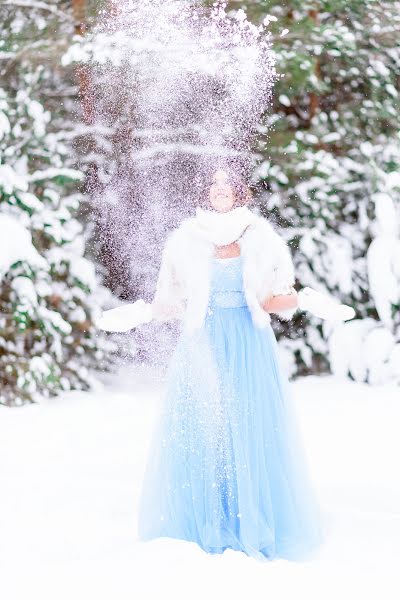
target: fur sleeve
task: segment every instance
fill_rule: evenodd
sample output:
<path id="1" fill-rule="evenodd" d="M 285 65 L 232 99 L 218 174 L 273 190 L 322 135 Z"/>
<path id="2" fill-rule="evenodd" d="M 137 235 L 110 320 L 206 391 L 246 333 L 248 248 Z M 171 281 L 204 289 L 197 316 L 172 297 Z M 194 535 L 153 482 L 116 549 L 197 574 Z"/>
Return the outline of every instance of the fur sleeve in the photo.
<path id="1" fill-rule="evenodd" d="M 154 298 L 152 303 L 154 316 L 157 320 L 164 321 L 182 318 L 184 311 L 184 305 L 181 293 L 181 287 L 179 283 L 173 258 L 174 254 L 175 236 L 173 231 L 168 238 L 163 250 L 161 264 L 158 276 Z"/>
<path id="2" fill-rule="evenodd" d="M 274 296 L 281 295 L 286 295 L 291 293 L 291 289 L 295 282 L 295 272 L 290 249 L 286 242 L 276 233 L 276 243 L 277 259 L 274 266 L 274 274 L 272 288 L 272 293 Z M 290 320 L 293 316 L 297 309 L 297 307 L 276 313 L 278 317 L 284 320 Z"/>

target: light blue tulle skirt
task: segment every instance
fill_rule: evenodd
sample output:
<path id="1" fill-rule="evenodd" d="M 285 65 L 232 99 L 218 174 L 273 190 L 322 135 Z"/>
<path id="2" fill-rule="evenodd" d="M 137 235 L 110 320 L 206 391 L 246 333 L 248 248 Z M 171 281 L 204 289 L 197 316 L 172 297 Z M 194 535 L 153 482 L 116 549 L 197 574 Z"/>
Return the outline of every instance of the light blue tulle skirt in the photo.
<path id="1" fill-rule="evenodd" d="M 319 511 L 308 476 L 287 381 L 279 365 L 276 338 L 270 325 L 263 329 L 255 328 L 242 294 L 233 291 L 226 302 L 220 300 L 225 297 L 220 294 L 218 301 L 210 305 L 204 327 L 193 336 L 181 334 L 168 368 L 163 407 L 153 437 L 142 489 L 139 511 L 139 537 L 143 540 L 165 537 L 193 541 L 208 553 L 222 553 L 227 547 L 261 559 L 285 558 L 293 560 L 307 559 L 322 541 Z"/>

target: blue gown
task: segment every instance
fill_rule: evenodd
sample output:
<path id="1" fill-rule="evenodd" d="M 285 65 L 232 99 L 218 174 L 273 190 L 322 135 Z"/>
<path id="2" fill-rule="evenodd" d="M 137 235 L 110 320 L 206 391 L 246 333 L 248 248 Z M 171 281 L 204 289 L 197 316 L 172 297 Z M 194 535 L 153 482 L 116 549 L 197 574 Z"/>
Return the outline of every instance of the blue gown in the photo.
<path id="1" fill-rule="evenodd" d="M 229 259 L 214 259 L 208 310 L 203 327 L 193 335 L 181 333 L 167 371 L 163 408 L 153 435 L 140 497 L 138 526 L 140 540 L 146 541 L 162 536 L 195 542 L 208 553 L 222 553 L 227 547 L 260 559 L 282 558 L 297 560 L 307 559 L 322 540 L 319 511 L 308 476 L 295 418 L 292 412 L 288 383 L 279 365 L 277 342 L 271 326 L 261 329 L 254 326 L 243 292 L 241 256 Z"/>

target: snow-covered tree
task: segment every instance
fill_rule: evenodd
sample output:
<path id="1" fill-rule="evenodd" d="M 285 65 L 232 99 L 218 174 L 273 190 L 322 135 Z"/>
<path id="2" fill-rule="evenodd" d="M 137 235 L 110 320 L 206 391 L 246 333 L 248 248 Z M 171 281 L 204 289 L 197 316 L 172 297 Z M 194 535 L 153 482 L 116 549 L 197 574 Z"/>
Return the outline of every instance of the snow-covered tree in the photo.
<path id="1" fill-rule="evenodd" d="M 108 346 L 93 327 L 93 320 L 99 312 L 98 298 L 101 292 L 93 264 L 85 256 L 86 233 L 77 216 L 83 197 L 79 187 L 85 175 L 72 166 L 70 138 L 73 129 L 60 97 L 67 86 L 57 69 L 57 48 L 67 40 L 61 34 L 68 33 L 73 24 L 61 2 L 55 4 L 6 2 L 2 8 L 2 38 L 0 50 L 2 85 L 0 89 L 0 402 L 11 405 L 31 401 L 68 389 L 87 389 L 92 382 L 91 369 L 102 367 Z"/>
<path id="2" fill-rule="evenodd" d="M 360 381 L 368 380 L 372 383 L 381 383 L 392 380 L 400 382 L 400 341 L 399 337 L 400 321 L 400 211 L 396 209 L 393 199 L 393 186 L 399 187 L 400 177 L 398 173 L 386 178 L 386 185 L 381 181 L 380 191 L 372 195 L 375 211 L 375 220 L 371 226 L 373 238 L 367 252 L 367 269 L 370 293 L 380 320 L 370 317 L 343 324 L 335 328 L 329 339 L 331 367 L 336 374 L 345 375 L 349 372 L 353 378 Z"/>
<path id="3" fill-rule="evenodd" d="M 275 34 L 274 47 L 277 57 L 277 68 L 281 75 L 275 89 L 275 103 L 269 118 L 265 136 L 260 143 L 257 176 L 267 188 L 264 200 L 265 212 L 284 227 L 283 231 L 293 243 L 299 286 L 309 285 L 356 308 L 357 320 L 339 328 L 357 339 L 357 353 L 368 353 L 364 329 L 367 324 L 384 331 L 387 349 L 375 355 L 376 369 L 390 378 L 399 378 L 388 365 L 398 356 L 400 292 L 395 280 L 400 258 L 394 251 L 400 235 L 393 225 L 399 213 L 400 187 L 396 174 L 400 169 L 399 105 L 400 47 L 398 43 L 400 31 L 400 3 L 368 0 L 317 0 L 277 2 L 228 2 L 229 7 L 234 10 L 244 6 L 254 22 L 267 22 Z M 341 347 L 342 357 L 346 352 L 346 341 L 340 347 L 338 331 L 332 343 L 328 342 L 334 330 L 331 325 L 299 314 L 292 325 L 285 328 L 284 344 L 297 359 L 292 371 L 305 372 L 336 368 L 337 362 L 330 349 Z M 379 378 L 367 367 L 356 370 L 342 364 L 342 369 L 356 379 L 374 381 Z M 388 241 L 385 260 L 382 243 L 384 238 Z M 288 30 L 285 36 L 279 35 L 283 27 Z"/>
<path id="4" fill-rule="evenodd" d="M 399 378 L 391 367 L 400 341 L 398 318 L 399 303 L 390 282 L 377 295 L 372 273 L 383 223 L 375 209 L 384 196 L 397 216 L 400 190 L 395 175 L 400 166 L 400 141 L 398 131 L 398 85 L 400 70 L 400 51 L 397 41 L 400 24 L 400 2 L 365 0 L 289 0 L 285 2 L 257 0 L 204 3 L 215 8 L 227 9 L 238 23 L 246 23 L 244 8 L 256 26 L 265 25 L 273 32 L 278 71 L 282 74 L 275 87 L 275 105 L 260 126 L 259 144 L 255 149 L 256 179 L 267 191 L 260 201 L 262 211 L 282 226 L 282 233 L 292 242 L 299 288 L 309 285 L 354 307 L 358 318 L 339 330 L 358 329 L 361 352 L 368 355 L 362 323 L 373 323 L 395 346 L 379 359 L 378 373 L 387 373 L 387 378 Z M 188 178 L 170 177 L 178 169 L 199 162 L 205 136 L 222 128 L 199 128 L 197 116 L 207 117 L 216 98 L 223 98 L 226 86 L 214 85 L 198 91 L 196 78 L 182 71 L 182 66 L 198 56 L 175 36 L 167 17 L 172 1 L 114 5 L 114 19 L 104 12 L 105 26 L 84 43 L 77 41 L 64 56 L 64 64 L 96 65 L 91 89 L 101 117 L 87 157 L 96 161 L 96 197 L 107 228 L 113 222 L 116 234 L 108 255 L 121 261 L 128 284 L 122 284 L 129 297 L 148 286 L 142 283 L 154 278 L 158 262 L 148 260 L 158 249 L 159 222 L 173 224 L 173 214 L 189 190 L 193 192 L 193 168 L 187 168 Z M 334 349 L 339 347 L 339 331 L 327 322 L 299 313 L 291 324 L 276 323 L 283 334 L 281 344 L 292 360 L 292 373 L 319 372 L 338 368 Z M 369 367 L 358 370 L 342 364 L 341 370 L 360 380 L 379 381 Z M 254 114 L 248 109 L 240 111 L 233 127 L 226 128 L 232 139 L 238 138 L 237 122 L 243 124 Z M 185 102 L 179 104 L 175 95 L 175 74 L 180 74 L 179 91 L 187 88 Z M 193 72 L 215 68 L 215 61 L 206 60 L 191 66 Z M 143 214 L 143 191 L 151 201 L 145 224 Z M 236 91 L 245 78 L 244 73 L 228 88 Z M 147 9 L 152 17 L 139 21 Z M 173 20 L 176 25 L 184 15 L 176 15 Z M 98 161 L 98 149 L 107 160 Z M 128 19 L 121 7 L 128 8 Z M 129 235 L 135 226 L 136 236 Z"/>

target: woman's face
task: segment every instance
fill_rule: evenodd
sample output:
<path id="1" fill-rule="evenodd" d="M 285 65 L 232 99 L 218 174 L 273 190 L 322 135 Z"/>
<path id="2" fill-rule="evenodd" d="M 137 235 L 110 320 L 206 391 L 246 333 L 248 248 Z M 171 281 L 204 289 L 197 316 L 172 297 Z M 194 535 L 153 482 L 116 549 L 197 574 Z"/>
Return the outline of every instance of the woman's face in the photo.
<path id="1" fill-rule="evenodd" d="M 228 212 L 234 205 L 235 199 L 233 190 L 229 182 L 228 174 L 224 170 L 219 170 L 214 173 L 213 182 L 210 188 L 210 193 L 209 195 L 210 203 L 213 209 L 219 212 Z"/>

